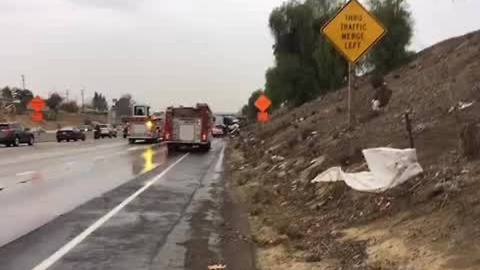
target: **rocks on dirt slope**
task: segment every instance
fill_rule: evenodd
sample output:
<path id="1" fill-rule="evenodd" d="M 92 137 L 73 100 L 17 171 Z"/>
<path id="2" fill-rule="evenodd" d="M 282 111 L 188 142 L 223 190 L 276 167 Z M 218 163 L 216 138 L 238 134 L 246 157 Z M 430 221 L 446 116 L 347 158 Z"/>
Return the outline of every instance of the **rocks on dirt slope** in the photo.
<path id="1" fill-rule="evenodd" d="M 376 117 L 370 117 L 370 103 L 373 93 L 368 78 L 357 78 L 353 93 L 354 127 L 348 130 L 346 120 L 346 89 L 330 94 L 296 109 L 277 113 L 272 122 L 262 127 L 253 127 L 229 145 L 228 160 L 231 180 L 249 207 L 253 238 L 259 246 L 258 265 L 261 269 L 480 269 L 480 161 L 464 158 L 459 136 L 465 123 L 477 123 L 480 119 L 480 31 L 445 41 L 419 53 L 413 62 L 387 75 L 386 81 L 393 94 L 385 112 Z M 381 194 L 362 193 L 350 189 L 342 183 L 310 184 L 311 180 L 319 173 L 331 166 L 341 165 L 347 172 L 367 169 L 360 151 L 365 148 L 382 147 L 407 148 L 409 144 L 403 116 L 407 110 L 413 120 L 413 133 L 419 161 L 425 170 L 424 174 L 396 188 Z"/>

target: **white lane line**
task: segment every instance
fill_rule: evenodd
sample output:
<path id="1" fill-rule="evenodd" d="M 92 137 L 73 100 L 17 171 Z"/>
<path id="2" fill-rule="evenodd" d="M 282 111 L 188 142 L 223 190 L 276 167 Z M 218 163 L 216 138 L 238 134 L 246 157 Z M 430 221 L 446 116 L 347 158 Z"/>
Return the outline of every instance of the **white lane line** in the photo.
<path id="1" fill-rule="evenodd" d="M 108 144 L 92 146 L 93 147 L 88 147 L 82 148 L 84 147 L 74 148 L 65 148 L 68 146 L 62 147 L 57 148 L 50 150 L 54 152 L 48 152 L 33 154 L 26 156 L 19 157 L 13 160 L 12 159 L 4 160 L 0 160 L 0 165 L 4 165 L 17 164 L 21 162 L 30 162 L 38 159 L 43 160 L 51 158 L 56 158 L 64 156 L 72 155 L 77 154 L 81 154 L 102 149 L 115 148 L 119 146 L 125 145 L 125 143 L 108 143 Z"/>
<path id="2" fill-rule="evenodd" d="M 218 173 L 224 171 L 222 170 L 223 168 L 224 155 L 225 149 L 225 145 L 223 145 L 216 164 L 214 170 Z"/>
<path id="3" fill-rule="evenodd" d="M 97 157 L 96 157 L 93 159 L 94 161 L 103 160 L 107 157 L 103 156 L 99 156 Z"/>
<path id="4" fill-rule="evenodd" d="M 23 176 L 30 175 L 36 173 L 36 171 L 24 171 L 26 172 L 17 173 L 16 176 Z"/>
<path id="5" fill-rule="evenodd" d="M 81 233 L 62 247 L 49 257 L 39 264 L 31 270 L 45 270 L 52 266 L 56 262 L 60 259 L 80 243 L 91 234 L 95 231 L 132 201 L 145 191 L 156 182 L 162 178 L 166 173 L 188 156 L 188 152 L 168 167 L 161 173 L 148 182 L 141 188 L 127 198 L 121 203 L 111 210 L 106 214 L 91 225 Z"/>

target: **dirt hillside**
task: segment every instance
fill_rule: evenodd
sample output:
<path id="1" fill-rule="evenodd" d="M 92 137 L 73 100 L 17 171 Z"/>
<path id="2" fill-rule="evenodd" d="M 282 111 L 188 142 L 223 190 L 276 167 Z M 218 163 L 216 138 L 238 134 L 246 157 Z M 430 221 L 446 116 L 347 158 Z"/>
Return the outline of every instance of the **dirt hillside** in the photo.
<path id="1" fill-rule="evenodd" d="M 480 161 L 465 158 L 458 138 L 467 123 L 478 123 L 480 119 L 480 31 L 442 42 L 419 53 L 413 62 L 389 74 L 386 81 L 393 94 L 386 110 L 374 118 L 370 111 L 370 102 L 374 94 L 368 77 L 357 77 L 353 93 L 354 128 L 349 129 L 346 120 L 346 88 L 295 109 L 278 112 L 268 125 L 251 127 L 230 144 L 227 158 L 231 180 L 249 207 L 253 238 L 259 247 L 257 254 L 259 269 L 480 269 L 480 178 Z M 425 172 L 421 175 L 398 187 L 380 194 L 362 193 L 351 189 L 342 183 L 310 184 L 314 177 L 331 166 L 341 166 L 348 171 L 368 170 L 361 153 L 361 149 L 377 147 L 409 148 L 409 143 L 403 114 L 408 111 L 412 119 L 413 133 L 419 161 Z"/>

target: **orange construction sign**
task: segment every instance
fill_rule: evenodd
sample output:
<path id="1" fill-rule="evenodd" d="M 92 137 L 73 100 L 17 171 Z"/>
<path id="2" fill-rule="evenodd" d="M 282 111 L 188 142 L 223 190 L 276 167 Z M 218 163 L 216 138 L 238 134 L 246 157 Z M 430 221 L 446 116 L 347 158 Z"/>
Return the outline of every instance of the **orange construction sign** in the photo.
<path id="1" fill-rule="evenodd" d="M 45 101 L 38 96 L 33 99 L 32 99 L 30 103 L 30 107 L 34 110 L 34 113 L 32 115 L 32 121 L 37 122 L 42 122 L 43 120 L 43 115 L 42 111 L 45 106 L 46 106 Z"/>
<path id="2" fill-rule="evenodd" d="M 255 105 L 260 112 L 264 112 L 270 107 L 272 103 L 271 101 L 266 95 L 262 94 L 262 96 L 261 94 L 257 100 L 256 99 Z"/>
<path id="3" fill-rule="evenodd" d="M 31 100 L 30 105 L 35 112 L 38 112 L 42 110 L 45 106 L 45 101 L 38 96 Z"/>
<path id="4" fill-rule="evenodd" d="M 270 116 L 269 116 L 268 112 L 259 112 L 257 115 L 257 121 L 261 123 L 265 123 L 269 121 L 270 120 Z"/>
<path id="5" fill-rule="evenodd" d="M 43 113 L 41 112 L 33 112 L 32 117 L 32 121 L 35 122 L 42 122 L 43 120 Z"/>

